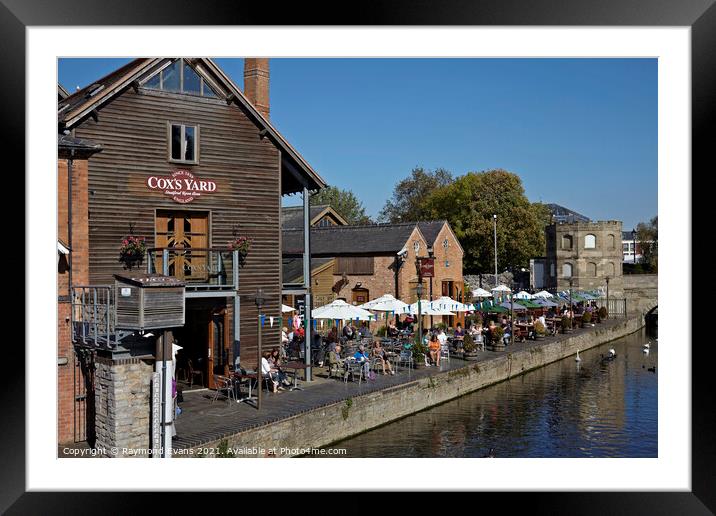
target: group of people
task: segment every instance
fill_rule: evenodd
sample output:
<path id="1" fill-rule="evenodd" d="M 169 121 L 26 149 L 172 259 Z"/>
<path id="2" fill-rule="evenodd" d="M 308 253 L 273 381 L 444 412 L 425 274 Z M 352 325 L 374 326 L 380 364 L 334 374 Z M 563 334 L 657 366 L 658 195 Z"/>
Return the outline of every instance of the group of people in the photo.
<path id="1" fill-rule="evenodd" d="M 395 374 L 386 351 L 383 347 L 380 340 L 376 339 L 373 343 L 372 347 L 369 352 L 364 345 L 360 344 L 351 358 L 352 359 L 362 364 L 364 377 L 369 380 L 375 379 L 371 374 L 371 363 L 376 361 L 382 368 L 383 375 L 393 375 Z M 344 370 L 346 362 L 350 358 L 342 358 L 341 355 L 342 348 L 340 344 L 336 343 L 329 352 L 329 367 L 338 370 Z"/>
<path id="2" fill-rule="evenodd" d="M 276 393 L 285 390 L 285 387 L 289 387 L 291 384 L 286 373 L 282 370 L 281 366 L 282 360 L 279 348 L 274 348 L 273 350 L 264 352 L 261 359 L 261 372 L 263 377 L 271 380 L 272 392 Z"/>

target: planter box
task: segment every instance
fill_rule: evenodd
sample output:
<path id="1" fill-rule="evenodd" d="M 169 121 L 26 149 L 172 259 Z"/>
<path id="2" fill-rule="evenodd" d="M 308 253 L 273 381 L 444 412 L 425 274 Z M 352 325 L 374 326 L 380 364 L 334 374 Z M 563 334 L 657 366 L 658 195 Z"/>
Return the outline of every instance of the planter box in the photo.
<path id="1" fill-rule="evenodd" d="M 478 359 L 478 354 L 477 352 L 473 352 L 471 353 L 465 352 L 462 358 L 467 361 L 477 361 Z"/>

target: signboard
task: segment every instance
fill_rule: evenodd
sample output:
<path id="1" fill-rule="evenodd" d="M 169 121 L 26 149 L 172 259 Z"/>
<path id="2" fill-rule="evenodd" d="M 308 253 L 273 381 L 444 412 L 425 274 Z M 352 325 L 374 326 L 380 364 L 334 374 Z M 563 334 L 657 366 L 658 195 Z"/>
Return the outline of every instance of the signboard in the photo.
<path id="1" fill-rule="evenodd" d="M 151 425 L 152 433 L 152 449 L 157 456 L 159 456 L 162 445 L 161 440 L 161 376 L 159 372 L 153 372 L 151 385 L 152 387 Z"/>
<path id="2" fill-rule="evenodd" d="M 212 180 L 196 178 L 190 171 L 183 169 L 179 169 L 172 172 L 170 176 L 152 176 L 148 177 L 146 182 L 147 186 L 150 190 L 158 190 L 170 197 L 177 203 L 186 204 L 203 195 L 215 192 L 217 188 L 216 182 Z"/>
<path id="3" fill-rule="evenodd" d="M 434 258 L 422 257 L 424 258 L 418 258 L 420 274 L 422 278 L 430 278 L 434 277 Z"/>

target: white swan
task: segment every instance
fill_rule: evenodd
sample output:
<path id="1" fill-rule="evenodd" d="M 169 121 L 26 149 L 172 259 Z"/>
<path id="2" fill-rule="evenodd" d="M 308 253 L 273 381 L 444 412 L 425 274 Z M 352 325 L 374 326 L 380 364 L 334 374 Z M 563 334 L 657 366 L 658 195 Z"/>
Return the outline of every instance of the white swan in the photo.
<path id="1" fill-rule="evenodd" d="M 577 350 L 575 361 L 578 362 L 582 361 L 581 360 L 580 356 L 579 355 L 579 350 Z"/>
<path id="2" fill-rule="evenodd" d="M 610 348 L 608 353 L 611 357 L 615 357 L 616 355 L 616 353 L 614 349 L 612 348 Z"/>
<path id="3" fill-rule="evenodd" d="M 646 342 L 648 343 L 643 344 L 643 348 L 646 349 L 650 349 L 650 342 Z"/>

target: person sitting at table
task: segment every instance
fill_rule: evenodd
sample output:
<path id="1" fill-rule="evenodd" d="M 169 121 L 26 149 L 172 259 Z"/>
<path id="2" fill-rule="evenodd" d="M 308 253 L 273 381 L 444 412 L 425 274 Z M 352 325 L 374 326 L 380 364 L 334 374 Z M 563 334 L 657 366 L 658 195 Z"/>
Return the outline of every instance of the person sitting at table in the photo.
<path id="1" fill-rule="evenodd" d="M 446 332 L 445 334 L 445 330 L 441 327 L 437 333 L 437 337 L 442 349 L 446 349 L 447 347 L 448 338 Z"/>
<path id="2" fill-rule="evenodd" d="M 371 338 L 372 336 L 371 332 L 369 327 L 365 321 L 363 321 L 358 331 L 358 335 L 359 334 L 361 338 Z"/>
<path id="3" fill-rule="evenodd" d="M 340 358 L 341 348 L 340 344 L 336 343 L 333 350 L 329 351 L 328 360 L 330 370 L 339 371 L 337 372 L 343 371 L 344 367 L 344 359 Z"/>
<path id="4" fill-rule="evenodd" d="M 456 324 L 456 328 L 454 332 L 454 337 L 456 338 L 460 338 L 464 337 L 465 333 L 465 332 L 460 323 L 459 322 Z"/>
<path id="5" fill-rule="evenodd" d="M 386 352 L 384 348 L 382 348 L 381 342 L 378 338 L 374 342 L 373 348 L 371 354 L 374 358 L 378 358 L 382 364 L 383 375 L 389 374 L 393 375 L 395 374 L 392 368 Z M 387 370 L 388 373 L 386 373 L 386 368 Z"/>
<path id="6" fill-rule="evenodd" d="M 494 320 L 490 319 L 488 326 L 486 329 L 486 331 L 491 343 L 494 339 L 494 330 L 496 329 L 496 325 Z"/>
<path id="7" fill-rule="evenodd" d="M 365 350 L 365 346 L 361 343 L 358 348 L 353 357 L 357 361 L 363 363 L 365 379 L 370 379 L 370 364 L 369 357 Z"/>
<path id="8" fill-rule="evenodd" d="M 272 356 L 270 351 L 266 351 L 262 354 L 261 363 L 261 369 L 262 377 L 270 379 L 272 383 L 272 392 L 274 393 L 284 389 L 279 385 L 278 374 L 278 370 L 272 366 L 268 359 Z"/>
<path id="9" fill-rule="evenodd" d="M 352 325 L 350 321 L 349 320 L 343 328 L 342 333 L 344 337 L 348 340 L 353 340 L 355 337 L 355 329 Z"/>
<path id="10" fill-rule="evenodd" d="M 280 357 L 280 352 L 279 348 L 273 348 L 270 353 L 269 363 L 277 372 L 277 378 L 280 383 L 285 386 L 290 386 L 291 384 L 287 376 L 286 372 L 281 369 L 281 365 L 282 361 Z"/>
<path id="11" fill-rule="evenodd" d="M 431 361 L 437 366 L 439 367 L 440 363 L 440 354 L 441 344 L 437 334 L 432 333 L 429 340 L 428 345 L 429 353 Z M 426 365 L 432 365 L 430 364 L 426 362 Z"/>
<path id="12" fill-rule="evenodd" d="M 471 332 L 476 348 L 482 348 L 484 351 L 484 341 L 482 324 L 479 321 L 477 324 L 472 326 L 475 331 Z"/>
<path id="13" fill-rule="evenodd" d="M 393 320 L 391 320 L 388 324 L 387 333 L 388 337 L 394 338 L 398 336 L 399 334 L 399 330 L 397 326 L 395 324 Z"/>

